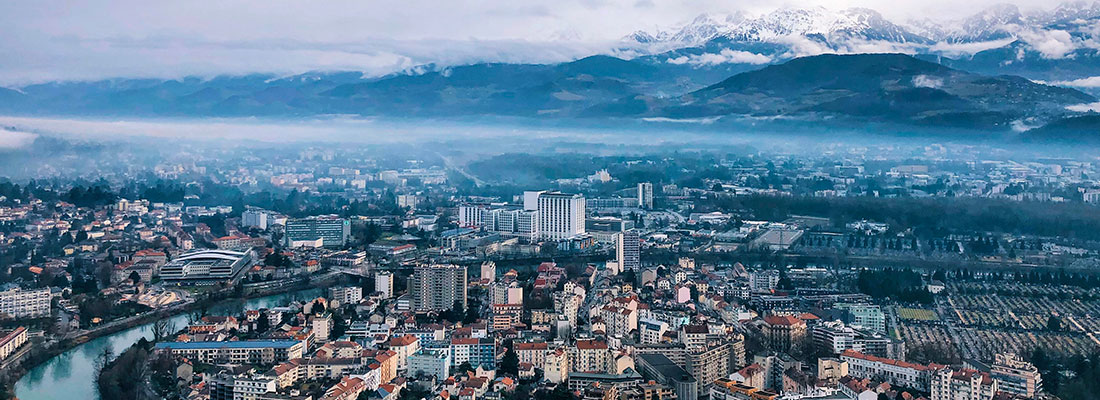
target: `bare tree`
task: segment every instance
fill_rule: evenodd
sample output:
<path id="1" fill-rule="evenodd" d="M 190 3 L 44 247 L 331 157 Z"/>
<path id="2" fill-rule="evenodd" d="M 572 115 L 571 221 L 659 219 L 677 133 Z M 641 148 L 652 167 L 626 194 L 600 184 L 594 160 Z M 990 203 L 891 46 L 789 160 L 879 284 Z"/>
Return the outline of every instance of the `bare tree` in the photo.
<path id="1" fill-rule="evenodd" d="M 94 366 L 95 370 L 95 382 L 98 389 L 100 382 L 100 378 L 103 370 L 114 357 L 113 348 L 110 343 L 107 343 L 96 357 Z"/>
<path id="2" fill-rule="evenodd" d="M 159 342 L 176 332 L 176 326 L 167 315 L 164 315 L 154 323 L 152 327 L 153 339 L 154 342 Z"/>

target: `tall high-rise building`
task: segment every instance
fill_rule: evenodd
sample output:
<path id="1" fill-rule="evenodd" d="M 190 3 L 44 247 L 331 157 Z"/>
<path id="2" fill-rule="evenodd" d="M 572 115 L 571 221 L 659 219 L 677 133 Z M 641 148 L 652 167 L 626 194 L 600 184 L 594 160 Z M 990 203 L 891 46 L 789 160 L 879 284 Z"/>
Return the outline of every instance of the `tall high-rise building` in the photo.
<path id="1" fill-rule="evenodd" d="M 296 247 L 308 242 L 316 242 L 319 238 L 323 247 L 338 247 L 346 245 L 350 237 L 350 220 L 334 216 L 318 216 L 308 218 L 288 220 L 285 227 L 285 241 L 287 246 Z"/>
<path id="2" fill-rule="evenodd" d="M 539 194 L 537 205 L 537 225 L 540 237 L 546 239 L 562 239 L 571 238 L 585 233 L 585 198 L 579 194 L 569 194 L 557 192 L 545 192 Z"/>
<path id="3" fill-rule="evenodd" d="M 639 208 L 648 209 L 653 209 L 653 184 L 648 182 L 643 182 L 638 184 L 638 204 Z"/>
<path id="4" fill-rule="evenodd" d="M 386 271 L 379 271 L 375 273 L 375 291 L 382 294 L 382 298 L 387 299 L 393 297 L 394 283 L 394 277 L 392 272 Z"/>
<path id="5" fill-rule="evenodd" d="M 427 266 L 419 266 L 409 278 L 408 283 L 408 291 L 413 309 L 419 311 L 444 311 L 452 309 L 456 302 L 460 303 L 464 310 L 467 306 L 467 271 L 465 266 L 435 264 Z"/>
<path id="6" fill-rule="evenodd" d="M 637 271 L 640 267 L 640 239 L 638 234 L 634 229 L 618 233 L 616 243 L 617 261 L 621 270 L 625 271 L 630 270 Z"/>

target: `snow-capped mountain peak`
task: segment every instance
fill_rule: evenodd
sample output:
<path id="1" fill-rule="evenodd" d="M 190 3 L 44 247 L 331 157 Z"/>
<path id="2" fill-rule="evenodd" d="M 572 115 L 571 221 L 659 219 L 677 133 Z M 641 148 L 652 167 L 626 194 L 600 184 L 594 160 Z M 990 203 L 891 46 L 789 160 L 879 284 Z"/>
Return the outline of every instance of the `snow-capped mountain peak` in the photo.
<path id="1" fill-rule="evenodd" d="M 674 30 L 651 33 L 637 31 L 626 39 L 640 43 L 650 43 L 657 39 L 686 44 L 700 44 L 718 38 L 736 41 L 767 41 L 790 36 L 810 36 L 832 41 L 854 39 L 896 41 L 901 43 L 920 42 L 928 40 L 888 20 L 875 10 L 864 8 L 854 8 L 837 11 L 832 11 L 822 7 L 806 8 L 781 8 L 755 18 L 748 17 L 743 13 L 723 15 L 701 15 Z"/>

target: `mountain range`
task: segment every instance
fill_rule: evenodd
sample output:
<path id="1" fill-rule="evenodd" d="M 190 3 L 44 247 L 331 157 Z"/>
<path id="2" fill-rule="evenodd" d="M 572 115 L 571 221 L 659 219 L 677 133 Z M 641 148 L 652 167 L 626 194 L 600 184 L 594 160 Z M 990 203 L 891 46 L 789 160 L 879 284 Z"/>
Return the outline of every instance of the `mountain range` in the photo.
<path id="1" fill-rule="evenodd" d="M 292 117 L 330 115 L 417 117 L 498 116 L 590 120 L 595 118 L 658 121 L 791 121 L 849 125 L 873 122 L 928 128 L 957 128 L 992 131 L 1021 131 L 1049 124 L 1050 128 L 1029 137 L 1038 139 L 1073 136 L 1068 132 L 1096 126 L 1088 111 L 1100 106 L 1100 3 L 1066 3 L 1044 13 L 1023 13 L 1014 6 L 996 6 L 963 20 L 951 22 L 913 21 L 893 22 L 871 9 L 784 8 L 755 18 L 742 13 L 702 16 L 674 29 L 634 33 L 622 41 L 622 53 L 635 55 L 628 59 L 600 54 L 557 64 L 481 63 L 457 66 L 426 66 L 374 78 L 356 72 L 322 71 L 286 76 L 266 74 L 168 79 L 115 79 L 74 82 L 52 82 L 0 89 L 0 114 L 45 116 L 214 117 Z"/>
<path id="2" fill-rule="evenodd" d="M 76 83 L 50 83 L 1 92 L 0 113 L 40 115 L 156 116 L 266 116 L 277 117 L 346 114 L 366 116 L 433 117 L 497 115 L 538 118 L 618 118 L 662 120 L 725 119 L 780 119 L 845 124 L 875 122 L 931 127 L 1006 130 L 1077 116 L 1068 107 L 1097 102 L 1094 96 L 1072 89 L 1041 84 L 1016 76 L 988 76 L 963 71 L 903 54 L 852 54 L 803 57 L 737 74 L 712 84 L 704 84 L 706 77 L 634 60 L 599 55 L 556 65 L 516 64 L 477 64 L 418 74 L 366 79 L 351 73 L 309 74 L 278 78 L 264 75 L 176 80 L 123 80 Z"/>
<path id="3" fill-rule="evenodd" d="M 722 15 L 700 15 L 690 22 L 673 28 L 653 31 L 636 31 L 624 40 L 642 43 L 672 42 L 682 45 L 699 45 L 716 39 L 736 42 L 769 41 L 792 36 L 808 37 L 822 40 L 823 44 L 838 45 L 847 40 L 882 41 L 895 43 L 932 44 L 941 42 L 952 43 L 972 43 L 1014 38 L 1023 30 L 1030 29 L 1086 27 L 1100 17 L 1100 2 L 1075 1 L 1062 3 L 1050 10 L 1025 13 L 1012 3 L 992 6 L 964 19 L 940 21 L 929 19 L 913 19 L 900 22 L 890 21 L 877 11 L 869 8 L 852 8 L 834 11 L 822 7 L 802 8 L 781 8 L 757 17 L 751 17 L 740 11 Z"/>
<path id="4" fill-rule="evenodd" d="M 875 10 L 858 8 L 833 11 L 822 8 L 782 8 L 757 17 L 750 17 L 742 13 L 719 15 L 701 15 L 682 26 L 656 31 L 637 31 L 623 39 L 623 48 L 645 53 L 653 61 L 684 62 L 700 66 L 719 60 L 728 64 L 744 63 L 750 54 L 773 63 L 808 55 L 828 53 L 869 53 L 898 52 L 919 56 L 961 69 L 988 74 L 1014 74 L 1037 80 L 1064 81 L 1100 75 L 1100 1 L 1089 3 L 1081 1 L 1063 3 L 1051 10 L 1026 13 L 1009 4 L 991 7 L 964 19 L 951 21 L 917 20 L 891 21 Z M 724 53 L 742 57 L 719 57 Z"/>
<path id="5" fill-rule="evenodd" d="M 739 74 L 705 88 L 672 98 L 633 97 L 599 109 L 624 115 L 680 119 L 737 116 L 760 118 L 800 118 L 811 120 L 841 117 L 851 121 L 900 123 L 927 126 L 984 129 L 1010 129 L 1030 121 L 1048 121 L 1066 116 L 1066 106 L 1096 102 L 1095 97 L 1072 89 L 1050 86 L 1011 76 L 986 76 L 965 72 L 902 54 L 859 54 L 855 55 L 823 55 L 800 58 L 754 71 Z"/>

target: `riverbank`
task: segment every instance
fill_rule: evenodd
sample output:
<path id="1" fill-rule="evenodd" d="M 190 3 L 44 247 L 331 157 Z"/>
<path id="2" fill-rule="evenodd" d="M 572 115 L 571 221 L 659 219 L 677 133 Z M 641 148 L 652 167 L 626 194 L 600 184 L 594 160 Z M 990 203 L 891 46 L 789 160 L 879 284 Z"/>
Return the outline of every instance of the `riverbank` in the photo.
<path id="1" fill-rule="evenodd" d="M 56 358 L 82 345 L 152 323 L 160 319 L 169 318 L 182 319 L 183 315 L 191 311 L 231 304 L 235 302 L 252 300 L 295 292 L 327 287 L 340 280 L 340 273 L 329 273 L 307 279 L 300 280 L 293 285 L 284 285 L 268 290 L 241 290 L 239 296 L 234 296 L 234 288 L 217 292 L 201 300 L 172 306 L 148 312 L 121 320 L 59 340 L 32 352 L 20 364 L 5 372 L 5 378 L 3 398 L 11 398 L 15 393 L 15 388 L 28 373 Z M 125 343 L 128 348 L 131 343 Z"/>

